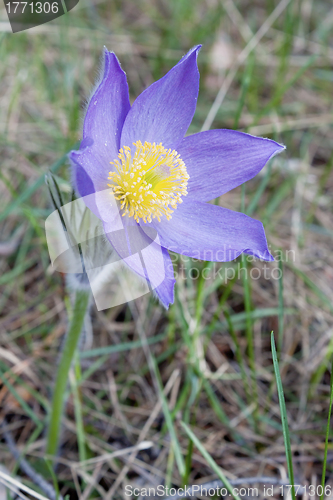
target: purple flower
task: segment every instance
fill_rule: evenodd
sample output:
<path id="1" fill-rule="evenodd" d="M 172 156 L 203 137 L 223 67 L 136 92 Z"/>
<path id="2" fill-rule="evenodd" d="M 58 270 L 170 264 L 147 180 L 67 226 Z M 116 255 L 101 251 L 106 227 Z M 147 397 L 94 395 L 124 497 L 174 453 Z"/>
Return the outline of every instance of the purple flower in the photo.
<path id="1" fill-rule="evenodd" d="M 201 46 L 195 46 L 163 77 L 148 88 L 130 105 L 127 80 L 114 53 L 104 50 L 104 70 L 100 81 L 89 102 L 83 126 L 83 139 L 79 151 L 72 151 L 69 156 L 72 164 L 73 183 L 87 205 L 103 223 L 106 236 L 120 257 L 138 274 L 147 279 L 166 308 L 173 301 L 174 277 L 169 250 L 199 259 L 222 262 L 233 260 L 243 252 L 268 261 L 274 260 L 269 252 L 262 223 L 245 215 L 207 202 L 229 191 L 255 176 L 273 156 L 285 148 L 276 142 L 231 130 L 212 130 L 184 137 L 195 112 L 199 86 L 199 74 L 196 59 Z M 145 247 L 149 255 L 149 278 L 133 257 L 138 248 Z M 125 236 L 114 230 L 115 211 L 110 198 L 115 199 L 125 230 Z M 157 232 L 159 244 L 146 245 L 153 242 Z M 162 251 L 164 268 L 157 256 Z"/>

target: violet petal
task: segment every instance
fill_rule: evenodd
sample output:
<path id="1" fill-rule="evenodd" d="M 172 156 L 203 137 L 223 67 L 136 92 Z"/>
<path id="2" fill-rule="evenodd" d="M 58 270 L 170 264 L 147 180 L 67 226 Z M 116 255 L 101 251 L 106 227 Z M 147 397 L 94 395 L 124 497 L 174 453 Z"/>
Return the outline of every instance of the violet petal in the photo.
<path id="1" fill-rule="evenodd" d="M 264 167 L 268 160 L 286 148 L 272 140 L 256 137 L 241 132 L 230 130 L 211 130 L 189 136 L 184 138 L 177 150 L 185 164 L 190 178 L 188 182 L 188 196 L 184 198 L 184 202 L 191 198 L 201 201 L 209 201 L 227 192 L 254 177 Z"/>
<path id="2" fill-rule="evenodd" d="M 90 146 L 85 148 L 71 151 L 68 156 L 72 166 L 72 176 L 74 184 L 81 196 L 84 196 L 93 192 L 99 191 L 108 188 L 107 184 L 111 181 L 108 180 L 110 170 L 110 165 L 106 164 L 106 166 L 104 161 L 93 148 Z"/>
<path id="3" fill-rule="evenodd" d="M 162 143 L 165 148 L 175 148 L 184 136 L 191 122 L 195 111 L 199 87 L 199 72 L 197 66 L 197 55 L 201 46 L 196 46 L 189 51 L 164 77 L 154 83 L 138 96 L 126 118 L 121 137 L 121 146 L 131 147 L 133 143 L 139 140 L 143 143 L 146 141 L 152 143 Z"/>
<path id="4" fill-rule="evenodd" d="M 114 249 L 120 257 L 128 266 L 135 273 L 146 280 L 166 308 L 173 302 L 174 298 L 173 290 L 175 282 L 172 263 L 168 251 L 160 246 L 160 241 L 157 232 L 152 228 L 147 228 L 145 232 L 134 220 L 127 217 L 121 217 L 125 228 L 121 231 L 115 229 L 112 223 L 106 222 L 103 223 L 106 236 Z M 140 259 L 130 259 L 129 257 L 140 254 Z"/>
<path id="5" fill-rule="evenodd" d="M 102 78 L 97 88 L 92 95 L 87 110 L 83 127 L 83 138 L 87 137 L 93 140 L 93 148 L 105 162 L 105 170 L 107 174 L 110 169 L 109 162 L 114 160 L 117 157 L 120 146 L 120 140 L 122 128 L 126 117 L 130 109 L 128 86 L 125 73 L 121 68 L 116 55 L 104 48 L 104 69 Z"/>
<path id="6" fill-rule="evenodd" d="M 233 260 L 244 252 L 269 261 L 274 260 L 268 249 L 264 229 L 262 223 L 243 214 L 226 209 L 216 205 L 188 200 L 188 202 L 181 205 L 175 210 L 170 220 L 162 219 L 160 223 L 155 220 L 150 224 L 140 224 L 144 231 L 149 226 L 156 228 L 162 245 L 169 250 L 195 258 L 204 260 L 221 262 Z"/>
<path id="7" fill-rule="evenodd" d="M 159 300 L 167 310 L 169 307 L 169 305 L 173 304 L 174 300 L 174 288 L 176 281 L 174 278 L 174 273 L 173 266 L 168 250 L 163 247 L 161 247 L 162 252 L 164 261 L 165 277 L 162 283 L 153 290 L 153 291 L 157 296 Z"/>
<path id="8" fill-rule="evenodd" d="M 119 216 L 119 208 L 111 189 L 108 185 L 108 175 L 103 168 L 103 160 L 94 152 L 90 146 L 84 149 L 70 152 L 69 157 L 72 168 L 72 182 L 75 187 L 89 209 L 101 220 L 108 220 L 114 223 Z"/>

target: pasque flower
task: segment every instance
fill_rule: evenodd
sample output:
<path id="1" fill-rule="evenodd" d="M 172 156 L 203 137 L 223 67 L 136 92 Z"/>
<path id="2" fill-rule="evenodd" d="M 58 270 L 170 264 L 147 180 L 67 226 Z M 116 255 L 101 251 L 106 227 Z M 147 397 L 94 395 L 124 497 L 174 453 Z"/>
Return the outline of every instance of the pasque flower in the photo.
<path id="1" fill-rule="evenodd" d="M 231 261 L 243 252 L 267 261 L 274 260 L 269 252 L 263 227 L 260 221 L 208 202 L 238 186 L 256 175 L 272 157 L 283 150 L 284 146 L 270 140 L 231 130 L 211 130 L 184 137 L 195 112 L 199 86 L 197 59 L 200 46 L 196 46 L 189 51 L 165 76 L 150 86 L 130 105 L 126 76 L 113 52 L 104 51 L 104 67 L 99 83 L 88 104 L 83 127 L 83 139 L 79 150 L 70 152 L 73 182 L 79 195 L 83 197 L 89 207 L 102 222 L 107 238 L 120 257 L 137 273 L 148 281 L 160 300 L 166 307 L 173 302 L 174 276 L 169 250 L 199 259 L 214 261 Z M 146 245 L 153 242 L 149 247 L 150 272 L 148 277 L 134 258 L 130 259 L 140 246 Z M 114 230 L 115 204 L 124 227 L 123 233 Z M 156 259 L 162 253 L 164 259 Z"/>

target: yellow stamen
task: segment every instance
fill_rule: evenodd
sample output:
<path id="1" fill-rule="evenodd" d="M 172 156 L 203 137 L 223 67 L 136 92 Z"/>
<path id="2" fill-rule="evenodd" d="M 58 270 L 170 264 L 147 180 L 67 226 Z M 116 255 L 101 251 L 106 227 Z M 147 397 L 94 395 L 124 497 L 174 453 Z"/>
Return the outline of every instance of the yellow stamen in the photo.
<path id="1" fill-rule="evenodd" d="M 165 148 L 159 144 L 137 141 L 133 144 L 136 148 L 133 158 L 131 149 L 127 145 L 120 149 L 117 159 L 110 163 L 115 166 L 115 171 L 108 174 L 111 182 L 108 186 L 112 188 L 115 198 L 120 201 L 123 216 L 127 214 L 138 222 L 140 218 L 145 222 L 150 222 L 156 217 L 160 221 L 164 214 L 169 221 L 173 212 L 170 207 L 176 209 L 178 203 L 182 203 L 182 197 L 187 195 L 187 185 L 189 177 L 184 163 L 177 151 Z"/>

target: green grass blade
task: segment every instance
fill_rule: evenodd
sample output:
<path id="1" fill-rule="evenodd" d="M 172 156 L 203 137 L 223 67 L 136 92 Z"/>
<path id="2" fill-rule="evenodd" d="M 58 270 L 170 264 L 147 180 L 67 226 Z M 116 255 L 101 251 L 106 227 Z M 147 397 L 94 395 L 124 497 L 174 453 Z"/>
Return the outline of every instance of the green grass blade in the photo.
<path id="1" fill-rule="evenodd" d="M 295 75 L 284 84 L 279 86 L 277 91 L 269 103 L 263 108 L 261 112 L 257 114 L 253 124 L 257 124 L 262 117 L 267 114 L 272 110 L 270 109 L 276 108 L 279 104 L 284 95 L 288 90 L 290 88 L 294 86 L 299 79 L 305 72 L 308 69 L 313 65 L 318 56 L 316 55 L 312 55 L 307 59 L 305 63 L 295 74 Z"/>
<path id="2" fill-rule="evenodd" d="M 70 324 L 60 362 L 57 368 L 57 374 L 53 394 L 47 440 L 47 445 L 46 450 L 48 455 L 55 455 L 57 451 L 59 434 L 64 404 L 65 400 L 64 398 L 67 385 L 68 374 L 73 360 L 74 355 L 82 329 L 85 314 L 88 306 L 89 298 L 89 292 L 78 290 L 75 296 L 75 301 Z"/>
<path id="3" fill-rule="evenodd" d="M 0 369 L 0 380 L 7 388 L 20 405 L 25 412 L 26 414 L 36 425 L 39 429 L 43 424 L 42 421 L 37 417 L 35 413 L 25 401 L 18 393 L 15 388 L 7 378 L 4 372 Z"/>
<path id="4" fill-rule="evenodd" d="M 30 259 L 25 262 L 24 261 L 19 264 L 15 267 L 0 277 L 0 286 L 4 285 L 8 283 L 13 283 L 14 280 L 19 277 L 28 269 L 33 266 L 36 262 L 36 258 L 35 257 Z"/>
<path id="5" fill-rule="evenodd" d="M 260 183 L 249 204 L 247 210 L 247 215 L 251 216 L 256 209 L 259 202 L 269 182 L 271 174 L 272 166 L 272 160 L 270 160 L 267 165 L 265 174 Z"/>
<path id="6" fill-rule="evenodd" d="M 23 203 L 28 200 L 33 193 L 40 187 L 44 184 L 45 180 L 45 174 L 42 174 L 37 180 L 37 181 L 30 186 L 21 193 L 16 199 L 12 201 L 0 215 L 0 222 L 6 218 L 9 214 Z M 65 162 L 67 158 L 67 153 L 56 162 L 50 167 L 51 172 L 55 173 Z M 75 143 L 72 149 L 78 148 L 79 143 Z"/>
<path id="7" fill-rule="evenodd" d="M 181 476 L 184 476 L 186 468 L 184 460 L 174 426 L 172 418 L 165 395 L 164 395 L 162 382 L 155 358 L 151 353 L 152 367 L 156 378 L 159 395 L 162 405 L 164 416 L 171 440 L 177 465 Z"/>
<path id="8" fill-rule="evenodd" d="M 311 398 L 314 394 L 317 387 L 325 372 L 328 368 L 329 361 L 333 354 L 333 338 L 331 338 L 328 345 L 323 359 L 311 378 L 311 385 L 309 391 L 309 395 Z"/>
<path id="9" fill-rule="evenodd" d="M 331 371 L 330 386 L 330 401 L 329 405 L 328 418 L 326 432 L 325 446 L 324 457 L 323 465 L 322 478 L 321 484 L 322 486 L 322 493 L 319 500 L 323 500 L 324 494 L 325 485 L 326 467 L 327 463 L 328 445 L 330 430 L 330 424 L 332 407 L 333 399 L 333 355 L 332 357 Z"/>
<path id="10" fill-rule="evenodd" d="M 244 364 L 243 357 L 237 337 L 231 320 L 229 312 L 225 308 L 224 313 L 225 317 L 228 324 L 229 332 L 235 346 L 235 350 L 236 358 L 238 362 L 240 368 L 241 376 L 243 381 L 245 393 L 246 393 L 248 402 L 250 404 L 251 397 L 250 390 L 248 384 L 248 380 Z"/>
<path id="11" fill-rule="evenodd" d="M 283 264 L 281 258 L 278 262 L 279 275 L 278 284 L 278 296 L 279 310 L 279 314 L 278 318 L 279 318 L 278 341 L 278 348 L 279 356 L 280 358 L 282 350 L 283 344 L 284 321 L 284 312 L 283 289 Z"/>
<path id="12" fill-rule="evenodd" d="M 81 383 L 81 369 L 79 361 L 78 352 L 76 351 L 74 358 L 73 370 L 72 371 L 69 378 L 74 401 L 75 418 L 76 422 L 77 436 L 79 453 L 80 461 L 85 461 L 87 458 L 86 453 L 85 436 L 83 416 L 83 411 L 80 390 L 79 388 Z"/>
<path id="13" fill-rule="evenodd" d="M 206 460 L 209 465 L 217 475 L 231 495 L 234 500 L 240 500 L 240 497 L 234 493 L 233 488 L 221 469 L 215 462 L 209 453 L 208 453 L 199 440 L 187 425 L 182 421 L 181 424 L 188 436 Z"/>
<path id="14" fill-rule="evenodd" d="M 255 431 L 258 432 L 259 403 L 256 376 L 256 368 L 254 347 L 253 328 L 252 316 L 251 295 L 250 281 L 248 275 L 248 265 L 246 257 L 243 253 L 242 256 L 242 268 L 246 271 L 243 275 L 244 302 L 245 306 L 245 323 L 246 327 L 245 330 L 247 342 L 247 347 L 249 363 L 251 375 L 251 394 L 255 407 L 253 414 L 254 419 Z M 230 317 L 229 317 L 230 325 L 231 324 Z"/>
<path id="15" fill-rule="evenodd" d="M 262 220 L 262 224 L 269 224 L 274 214 L 278 208 L 282 204 L 280 203 L 285 203 L 285 200 L 290 194 L 294 188 L 294 182 L 295 182 L 294 178 L 287 178 L 276 190 L 270 199 L 265 208 L 264 214 Z"/>
<path id="16" fill-rule="evenodd" d="M 257 434 L 259 430 L 258 426 L 259 406 L 258 390 L 256 380 L 256 368 L 254 347 L 253 328 L 253 324 L 251 316 L 252 310 L 251 285 L 248 273 L 248 264 L 246 255 L 243 253 L 241 257 L 242 268 L 246 271 L 242 275 L 243 288 L 244 292 L 244 306 L 246 318 L 246 326 L 245 330 L 247 342 L 247 347 L 251 377 L 251 392 L 255 407 L 253 414 L 254 422 L 254 429 Z M 242 184 L 241 195 L 241 212 L 246 213 L 245 202 L 245 184 Z"/>
<path id="17" fill-rule="evenodd" d="M 238 101 L 238 105 L 234 121 L 233 129 L 237 129 L 238 127 L 240 118 L 244 107 L 245 101 L 250 85 L 252 77 L 255 60 L 253 52 L 249 56 L 246 68 L 243 75 L 240 94 Z"/>
<path id="18" fill-rule="evenodd" d="M 94 349 L 80 352 L 79 354 L 80 358 L 89 358 L 99 356 L 108 355 L 116 353 L 130 350 L 142 347 L 142 343 L 141 340 L 136 340 L 138 341 L 127 342 L 116 345 L 112 345 Z M 147 344 L 150 345 L 157 343 L 166 338 L 166 333 L 163 333 L 147 339 Z"/>
<path id="19" fill-rule="evenodd" d="M 272 308 L 259 308 L 252 311 L 249 315 L 252 321 L 256 320 L 275 316 L 279 315 L 279 307 L 274 307 Z M 242 312 L 241 313 L 237 313 L 230 316 L 230 320 L 234 328 L 239 330 L 245 328 L 246 317 L 246 313 Z M 218 321 L 213 325 L 215 331 L 219 330 L 223 330 L 228 327 L 228 323 L 225 319 L 225 321 Z M 295 309 L 291 308 L 285 308 L 284 311 L 284 315 L 295 315 L 299 312 Z M 211 328 L 209 325 L 209 328 L 205 328 L 205 332 L 211 332 Z"/>
<path id="20" fill-rule="evenodd" d="M 276 349 L 275 345 L 274 334 L 272 330 L 271 335 L 271 345 L 273 362 L 277 386 L 280 407 L 282 424 L 284 441 L 286 455 L 289 480 L 292 487 L 291 492 L 293 500 L 296 500 L 296 497 L 294 483 L 294 478 L 291 447 L 287 416 L 286 408 L 283 389 L 279 368 Z"/>
<path id="21" fill-rule="evenodd" d="M 322 302 L 323 305 L 323 302 L 332 313 L 333 311 L 333 306 L 331 301 L 327 295 L 313 282 L 305 272 L 299 269 L 290 262 L 288 262 L 288 265 L 295 273 L 296 274 L 303 279 L 304 283 L 315 293 Z"/>

